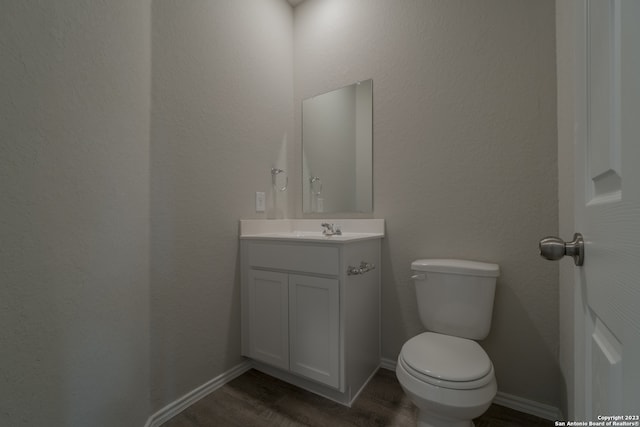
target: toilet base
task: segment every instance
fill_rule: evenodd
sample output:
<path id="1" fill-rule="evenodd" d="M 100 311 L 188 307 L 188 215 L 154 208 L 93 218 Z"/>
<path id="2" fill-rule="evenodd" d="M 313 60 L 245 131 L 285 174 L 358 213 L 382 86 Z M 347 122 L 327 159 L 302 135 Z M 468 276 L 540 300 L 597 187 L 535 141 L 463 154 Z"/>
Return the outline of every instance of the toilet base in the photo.
<path id="1" fill-rule="evenodd" d="M 489 383 L 479 389 L 460 389 L 456 390 L 437 387 L 412 376 L 403 366 L 403 361 L 401 356 L 396 366 L 396 375 L 401 386 L 405 393 L 418 409 L 417 426 L 422 427 L 473 427 L 473 419 L 483 414 L 489 407 L 497 391 L 497 385 L 494 376 Z"/>

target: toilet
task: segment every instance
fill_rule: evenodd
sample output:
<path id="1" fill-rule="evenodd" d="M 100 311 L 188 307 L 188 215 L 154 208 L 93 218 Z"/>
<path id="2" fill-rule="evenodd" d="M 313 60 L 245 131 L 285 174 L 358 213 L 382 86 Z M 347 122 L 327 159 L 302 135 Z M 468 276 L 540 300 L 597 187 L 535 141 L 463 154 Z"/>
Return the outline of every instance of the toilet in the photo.
<path id="1" fill-rule="evenodd" d="M 405 393 L 418 408 L 418 427 L 469 427 L 474 425 L 472 420 L 485 412 L 489 407 L 498 389 L 491 360 L 476 340 L 484 339 L 490 331 L 496 281 L 499 273 L 499 266 L 495 264 L 464 260 L 442 259 L 421 259 L 411 263 L 420 318 L 427 331 L 412 338 L 403 345 L 396 367 L 396 375 Z"/>

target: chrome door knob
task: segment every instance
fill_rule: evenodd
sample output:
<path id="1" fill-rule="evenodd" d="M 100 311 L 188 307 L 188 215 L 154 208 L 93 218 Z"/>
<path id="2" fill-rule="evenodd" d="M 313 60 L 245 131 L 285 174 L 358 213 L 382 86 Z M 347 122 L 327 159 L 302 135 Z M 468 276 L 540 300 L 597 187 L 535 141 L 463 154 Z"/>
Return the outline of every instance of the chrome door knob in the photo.
<path id="1" fill-rule="evenodd" d="M 546 237 L 540 240 L 539 244 L 540 254 L 543 257 L 549 260 L 558 260 L 564 257 L 565 255 L 573 257 L 576 266 L 582 266 L 584 262 L 584 241 L 582 235 L 579 233 L 575 233 L 573 241 L 569 242 L 565 242 L 560 238 L 553 236 Z"/>

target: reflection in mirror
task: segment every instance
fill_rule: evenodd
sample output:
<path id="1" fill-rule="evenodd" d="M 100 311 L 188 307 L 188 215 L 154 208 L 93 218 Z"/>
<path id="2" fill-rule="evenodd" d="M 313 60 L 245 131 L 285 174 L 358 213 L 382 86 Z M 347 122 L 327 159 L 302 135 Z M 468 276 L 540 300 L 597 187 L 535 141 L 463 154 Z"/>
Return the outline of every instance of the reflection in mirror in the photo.
<path id="1" fill-rule="evenodd" d="M 366 80 L 327 93 L 303 100 L 302 107 L 302 131 L 303 137 L 302 163 L 303 213 L 322 212 L 372 212 L 372 80 Z"/>

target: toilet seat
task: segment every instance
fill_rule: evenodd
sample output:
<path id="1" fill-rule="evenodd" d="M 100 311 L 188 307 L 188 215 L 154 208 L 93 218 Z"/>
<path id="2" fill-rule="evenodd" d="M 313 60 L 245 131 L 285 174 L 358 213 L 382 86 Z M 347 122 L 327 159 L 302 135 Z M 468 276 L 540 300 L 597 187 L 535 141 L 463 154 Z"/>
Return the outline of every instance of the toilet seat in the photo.
<path id="1" fill-rule="evenodd" d="M 493 365 L 484 350 L 474 341 L 467 339 L 429 332 L 425 332 L 411 339 L 405 343 L 400 353 L 399 362 L 407 372 L 417 379 L 438 387 L 464 390 L 480 388 L 494 379 Z"/>

